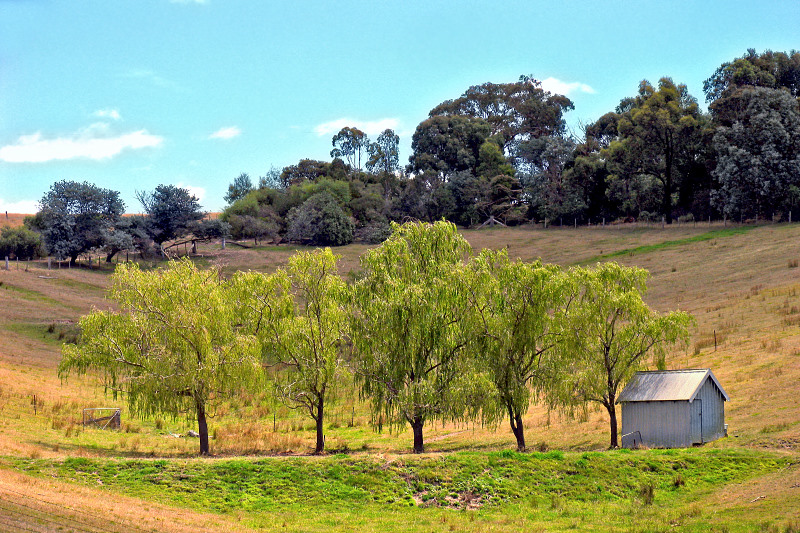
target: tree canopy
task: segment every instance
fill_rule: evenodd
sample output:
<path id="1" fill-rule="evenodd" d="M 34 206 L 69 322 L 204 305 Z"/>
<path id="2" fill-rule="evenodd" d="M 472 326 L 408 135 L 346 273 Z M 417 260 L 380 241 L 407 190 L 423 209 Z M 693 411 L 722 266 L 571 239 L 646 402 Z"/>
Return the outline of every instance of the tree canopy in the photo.
<path id="1" fill-rule="evenodd" d="M 208 417 L 214 404 L 256 380 L 259 370 L 259 347 L 253 332 L 244 327 L 248 324 L 234 311 L 241 308 L 238 304 L 237 278 L 226 282 L 217 271 L 201 271 L 187 259 L 170 263 L 160 270 L 144 272 L 134 263 L 119 264 L 114 274 L 110 297 L 119 304 L 120 312 L 95 311 L 80 320 L 81 334 L 79 345 L 65 344 L 58 374 L 65 377 L 72 373 L 82 374 L 90 370 L 98 371 L 107 389 L 124 398 L 131 412 L 137 415 L 165 414 L 174 417 L 185 415 L 197 419 L 201 454 L 209 454 Z"/>
<path id="2" fill-rule="evenodd" d="M 599 264 L 594 268 L 575 268 L 570 273 L 571 286 L 566 289 L 574 296 L 567 313 L 562 362 L 564 369 L 563 377 L 548 395 L 550 404 L 569 407 L 593 402 L 602 405 L 609 415 L 611 448 L 618 446 L 618 429 L 616 413 L 616 403 L 621 389 L 636 371 L 646 366 L 650 357 L 655 367 L 663 369 L 666 350 L 676 343 L 688 341 L 688 328 L 694 319 L 685 312 L 672 312 L 662 315 L 650 309 L 641 299 L 646 289 L 647 271 L 636 267 L 625 267 L 613 262 Z"/>
<path id="3" fill-rule="evenodd" d="M 124 210 L 124 204 L 117 191 L 101 188 L 89 183 L 64 180 L 54 183 L 40 201 L 40 211 L 37 216 L 46 246 L 52 255 L 69 258 L 73 265 L 79 255 L 105 244 L 107 235 L 105 231 L 113 229 L 119 222 Z"/>
<path id="4" fill-rule="evenodd" d="M 137 196 L 147 215 L 147 231 L 154 242 L 163 248 L 163 243 L 183 236 L 189 233 L 193 223 L 200 220 L 205 216 L 201 209 L 198 199 L 186 189 L 171 185 L 158 185 L 153 192 L 137 192 Z"/>
<path id="5" fill-rule="evenodd" d="M 468 410 L 475 374 L 466 370 L 470 359 L 463 356 L 468 343 L 460 320 L 467 303 L 467 293 L 456 274 L 471 249 L 453 224 L 442 221 L 434 224 L 414 223 L 395 225 L 392 235 L 382 244 L 362 256 L 363 278 L 355 284 L 352 341 L 356 356 L 356 378 L 365 396 L 371 400 L 374 418 L 392 424 L 409 424 L 413 431 L 413 451 L 419 453 L 424 451 L 423 428 L 426 421 L 457 419 Z"/>

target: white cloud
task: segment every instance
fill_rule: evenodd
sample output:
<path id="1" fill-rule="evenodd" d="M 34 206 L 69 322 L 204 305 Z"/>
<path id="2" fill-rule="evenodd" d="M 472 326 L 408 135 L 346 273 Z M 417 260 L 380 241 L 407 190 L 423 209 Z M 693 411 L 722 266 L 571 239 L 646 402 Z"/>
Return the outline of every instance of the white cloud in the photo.
<path id="1" fill-rule="evenodd" d="M 177 182 L 176 187 L 182 188 L 187 190 L 201 202 L 204 198 L 206 196 L 206 192 L 205 188 L 191 185 L 187 185 L 182 182 Z"/>
<path id="2" fill-rule="evenodd" d="M 229 127 L 225 127 L 221 128 L 209 136 L 208 139 L 217 139 L 228 140 L 240 136 L 242 132 L 239 127 L 234 126 Z"/>
<path id="3" fill-rule="evenodd" d="M 0 198 L 0 212 L 29 214 L 33 214 L 39 211 L 39 205 L 38 201 L 30 200 L 23 200 L 15 202 L 11 202 Z M 4 218 L 0 216 L 0 224 Z"/>
<path id="4" fill-rule="evenodd" d="M 163 137 L 149 134 L 145 129 L 115 136 L 109 134 L 109 125 L 101 122 L 94 124 L 72 135 L 50 139 L 43 138 L 40 132 L 30 135 L 22 135 L 15 143 L 0 147 L 0 161 L 12 163 L 39 163 L 57 160 L 85 159 L 100 160 L 109 159 L 126 150 L 134 150 L 160 146 L 163 142 Z"/>
<path id="5" fill-rule="evenodd" d="M 362 121 L 345 118 L 342 118 L 321 124 L 315 127 L 313 131 L 319 136 L 331 135 L 339 132 L 343 127 L 354 127 L 359 129 L 370 135 L 377 135 L 388 129 L 396 130 L 399 123 L 398 119 L 394 118 L 387 118 L 374 121 Z"/>
<path id="6" fill-rule="evenodd" d="M 543 89 L 552 93 L 565 95 L 567 96 L 571 93 L 577 91 L 590 94 L 595 94 L 596 91 L 590 86 L 586 84 L 578 82 L 565 82 L 552 77 L 550 77 L 541 81 L 541 85 Z"/>
<path id="7" fill-rule="evenodd" d="M 117 121 L 121 120 L 121 116 L 118 110 L 111 108 L 107 109 L 103 109 L 96 111 L 91 115 L 98 118 L 104 118 L 111 119 Z"/>

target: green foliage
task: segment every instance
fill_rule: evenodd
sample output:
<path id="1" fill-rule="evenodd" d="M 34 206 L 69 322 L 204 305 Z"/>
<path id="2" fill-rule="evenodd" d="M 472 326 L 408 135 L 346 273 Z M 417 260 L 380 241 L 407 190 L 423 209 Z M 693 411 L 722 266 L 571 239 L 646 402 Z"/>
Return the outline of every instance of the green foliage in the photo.
<path id="1" fill-rule="evenodd" d="M 521 76 L 517 82 L 501 84 L 487 83 L 470 87 L 460 98 L 444 102 L 431 110 L 428 117 L 434 117 L 438 115 L 453 116 L 459 115 L 484 119 L 490 126 L 491 136 L 504 151 L 513 153 L 517 145 L 523 140 L 548 135 L 561 135 L 566 131 L 562 113 L 574 108 L 572 103 L 566 96 L 550 93 L 542 89 L 539 81 L 529 76 Z"/>
<path id="2" fill-rule="evenodd" d="M 224 199 L 228 204 L 232 204 L 246 195 L 253 190 L 253 185 L 249 175 L 245 173 L 242 173 L 236 177 L 232 183 L 228 187 L 228 191 L 224 197 Z"/>
<path id="3" fill-rule="evenodd" d="M 478 159 L 479 163 L 476 170 L 477 175 L 488 179 L 498 175 L 504 175 L 513 176 L 515 172 L 514 168 L 506 159 L 502 152 L 501 148 L 494 142 L 487 141 L 480 146 Z"/>
<path id="4" fill-rule="evenodd" d="M 354 226 L 351 220 L 344 212 L 331 194 L 325 190 L 310 197 L 298 208 L 289 214 L 288 218 L 289 222 L 286 239 L 306 243 L 313 245 L 332 246 L 339 246 L 352 242 Z"/>
<path id="5" fill-rule="evenodd" d="M 111 297 L 119 306 L 120 312 L 95 311 L 80 320 L 82 333 L 79 345 L 65 345 L 59 369 L 60 376 L 97 370 L 107 388 L 115 395 L 122 394 L 133 414 L 146 416 L 164 414 L 175 417 L 184 414 L 188 417 L 197 416 L 200 435 L 200 453 L 209 453 L 206 414 L 221 397 L 239 391 L 254 379 L 258 366 L 258 345 L 254 336 L 243 327 L 244 323 L 236 311 L 237 292 L 232 284 L 221 279 L 216 271 L 200 271 L 188 260 L 170 263 L 162 270 L 143 272 L 134 263 L 119 265 L 113 277 Z"/>
<path id="6" fill-rule="evenodd" d="M 380 134 L 375 142 L 368 145 L 367 150 L 369 155 L 369 159 L 367 163 L 367 169 L 373 172 L 378 172 L 388 174 L 394 173 L 398 169 L 399 155 L 399 138 L 392 129 L 386 129 Z"/>
<path id="7" fill-rule="evenodd" d="M 784 90 L 759 87 L 741 89 L 728 98 L 728 106 L 736 112 L 729 112 L 713 137 L 713 144 L 717 157 L 717 165 L 712 174 L 719 182 L 719 187 L 713 197 L 715 202 L 727 215 L 770 216 L 777 210 L 792 209 L 797 199 L 792 188 L 800 187 L 800 108 L 796 99 Z"/>
<path id="8" fill-rule="evenodd" d="M 594 268 L 577 267 L 570 271 L 570 281 L 573 285 L 567 290 L 574 295 L 566 316 L 567 331 L 561 349 L 565 367 L 564 378 L 546 394 L 551 405 L 571 406 L 595 402 L 606 408 L 610 419 L 611 447 L 617 447 L 616 402 L 622 386 L 640 369 L 646 366 L 650 356 L 656 368 L 663 369 L 666 350 L 675 343 L 688 342 L 688 328 L 694 321 L 688 313 L 676 311 L 661 315 L 648 307 L 642 298 L 646 288 L 647 271 L 636 267 L 627 267 L 612 262 L 600 263 Z"/>
<path id="9" fill-rule="evenodd" d="M 256 331 L 267 365 L 284 367 L 287 371 L 279 378 L 278 397 L 292 408 L 301 407 L 316 423 L 317 433 L 316 454 L 324 450 L 323 426 L 325 409 L 335 393 L 335 385 L 342 371 L 341 351 L 348 335 L 348 310 L 345 305 L 347 287 L 337 273 L 336 266 L 337 257 L 328 248 L 307 252 L 299 252 L 291 257 L 287 268 L 270 275 L 251 273 L 241 275 L 241 300 L 248 309 L 248 320 L 256 322 L 251 327 Z"/>
<path id="10" fill-rule="evenodd" d="M 370 145 L 367 135 L 362 131 L 354 127 L 343 127 L 332 139 L 333 150 L 330 151 L 331 158 L 337 158 L 344 159 L 351 168 L 358 172 L 361 172 L 361 163 L 362 157 Z"/>
<path id="11" fill-rule="evenodd" d="M 37 216 L 36 224 L 41 228 L 45 243 L 51 254 L 59 258 L 69 257 L 73 264 L 79 255 L 93 248 L 102 246 L 104 242 L 102 230 L 112 228 L 117 224 L 124 211 L 124 204 L 119 197 L 119 192 L 101 188 L 86 182 L 60 181 L 53 184 L 40 202 L 41 209 Z"/>
<path id="12" fill-rule="evenodd" d="M 414 452 L 423 452 L 422 427 L 427 420 L 458 419 L 471 409 L 470 399 L 480 396 L 481 382 L 468 367 L 469 361 L 465 356 L 466 340 L 460 318 L 467 304 L 467 294 L 459 274 L 470 247 L 453 224 L 442 221 L 434 224 L 414 223 L 394 226 L 394 233 L 381 245 L 362 256 L 363 277 L 354 288 L 353 346 L 356 353 L 356 377 L 365 395 L 370 398 L 375 418 L 390 424 L 409 423 L 414 431 Z"/>
<path id="13" fill-rule="evenodd" d="M 41 235 L 24 227 L 2 227 L 0 230 L 0 259 L 7 257 L 27 259 L 34 259 L 46 256 L 44 243 Z"/>
<path id="14" fill-rule="evenodd" d="M 455 172 L 469 171 L 475 174 L 480 160 L 480 148 L 490 135 L 491 129 L 488 123 L 482 119 L 457 115 L 453 116 L 437 116 L 427 119 L 418 125 L 412 139 L 412 156 L 410 157 L 409 172 L 419 173 L 430 171 L 447 175 Z"/>
<path id="15" fill-rule="evenodd" d="M 469 322 L 468 329 L 472 334 L 479 368 L 486 369 L 495 389 L 494 416 L 508 416 L 519 450 L 525 450 L 524 428 L 522 418 L 527 411 L 533 394 L 545 394 L 562 369 L 555 354 L 562 341 L 566 278 L 557 266 L 509 260 L 506 250 L 496 251 L 485 250 L 472 261 L 466 273 L 470 290 L 470 306 L 465 314 Z"/>
<path id="16" fill-rule="evenodd" d="M 193 236 L 199 240 L 208 240 L 226 238 L 231 235 L 231 225 L 228 223 L 219 219 L 206 219 L 193 224 L 190 229 Z"/>
<path id="17" fill-rule="evenodd" d="M 667 223 L 672 223 L 673 194 L 676 187 L 684 177 L 687 161 L 693 159 L 702 125 L 702 118 L 695 98 L 690 95 L 686 86 L 682 84 L 676 85 L 671 78 L 665 77 L 659 80 L 658 90 L 645 80 L 640 83 L 638 95 L 623 101 L 620 105 L 620 116 L 618 124 L 619 139 L 611 143 L 601 152 L 611 163 L 612 171 L 625 181 L 635 180 L 642 176 L 650 176 L 661 183 L 661 212 L 666 218 Z"/>
<path id="18" fill-rule="evenodd" d="M 705 80 L 703 88 L 706 95 L 706 102 L 713 103 L 710 108 L 716 113 L 720 107 L 720 103 L 733 94 L 740 88 L 749 87 L 786 88 L 793 97 L 800 97 L 800 52 L 796 51 L 787 52 L 775 52 L 768 50 L 758 55 L 754 49 L 748 49 L 746 54 L 730 62 L 723 63 L 709 79 Z"/>
<path id="19" fill-rule="evenodd" d="M 152 193 L 137 192 L 137 197 L 141 203 L 147 215 L 147 230 L 149 235 L 156 244 L 161 245 L 165 242 L 184 236 L 189 232 L 193 223 L 202 219 L 205 215 L 200 209 L 199 200 L 186 189 L 170 185 L 158 185 Z"/>

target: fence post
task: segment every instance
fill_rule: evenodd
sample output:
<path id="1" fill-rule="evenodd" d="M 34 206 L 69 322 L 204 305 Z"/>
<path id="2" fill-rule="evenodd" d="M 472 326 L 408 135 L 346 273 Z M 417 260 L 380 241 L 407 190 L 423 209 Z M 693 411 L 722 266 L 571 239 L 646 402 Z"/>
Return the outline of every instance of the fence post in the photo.
<path id="1" fill-rule="evenodd" d="M 9 260 L 8 256 L 5 256 L 5 268 L 8 272 L 9 268 Z"/>

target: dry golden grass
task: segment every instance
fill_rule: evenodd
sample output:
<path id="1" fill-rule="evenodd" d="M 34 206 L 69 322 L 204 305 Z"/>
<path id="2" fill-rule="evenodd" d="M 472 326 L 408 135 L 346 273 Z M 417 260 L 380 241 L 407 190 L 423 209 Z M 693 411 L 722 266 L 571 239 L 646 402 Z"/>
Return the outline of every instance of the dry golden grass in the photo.
<path id="1" fill-rule="evenodd" d="M 0 216 L 0 227 L 4 226 L 17 227 L 22 225 L 25 217 L 31 216 L 27 214 L 13 213 L 2 213 Z"/>
<path id="2" fill-rule="evenodd" d="M 727 417 L 733 439 L 729 441 L 796 447 L 800 437 L 800 413 L 794 402 L 800 370 L 800 271 L 791 267 L 791 260 L 800 256 L 800 226 L 768 225 L 742 234 L 617 257 L 618 262 L 645 267 L 652 273 L 646 300 L 659 311 L 681 309 L 692 313 L 697 320 L 689 346 L 674 352 L 667 365 L 673 368 L 711 367 L 731 396 Z M 5 331 L 0 343 L 0 387 L 6 394 L 31 395 L 36 391 L 49 402 L 81 398 L 93 403 L 103 399 L 87 379 L 73 379 L 62 385 L 54 375 L 60 355 L 59 344 L 42 330 L 49 324 L 71 323 L 95 307 L 107 308 L 112 305 L 102 295 L 109 282 L 107 272 L 82 268 L 45 271 L 45 261 L 0 272 L 2 306 L 0 325 Z M 475 249 L 507 247 L 511 256 L 529 260 L 537 258 L 566 266 L 591 260 L 598 255 L 692 237 L 722 227 L 699 224 L 668 228 L 617 226 L 565 229 L 498 228 L 463 232 Z M 526 420 L 528 443 L 544 442 L 552 448 L 601 448 L 606 445 L 607 427 L 603 413 L 592 410 L 581 419 L 571 420 L 534 406 Z M 247 249 L 209 245 L 200 247 L 200 263 L 221 265 L 228 272 L 238 269 L 270 271 L 284 264 L 297 247 L 284 246 Z M 310 444 L 313 434 L 302 422 L 286 422 L 296 435 L 289 440 L 266 435 L 263 426 L 271 426 L 271 420 L 255 420 L 250 428 L 238 428 L 254 439 L 230 439 L 219 451 L 228 454 L 302 450 L 302 443 Z M 513 441 L 504 424 L 490 429 L 450 425 L 430 427 L 426 433 L 433 449 L 484 447 L 509 447 Z M 359 432 L 352 428 L 331 429 L 329 438 L 339 438 L 349 448 L 371 447 L 388 451 L 405 451 L 409 437 L 403 427 L 397 436 L 371 434 L 365 406 L 358 406 Z M 353 245 L 335 250 L 341 255 L 340 270 L 343 275 L 358 269 L 358 258 L 369 246 Z M 140 443 L 139 450 L 184 454 L 184 448 L 165 450 L 161 441 Z M 349 419 L 352 403 L 332 409 L 330 418 Z"/>
<path id="3" fill-rule="evenodd" d="M 645 267 L 651 272 L 647 302 L 660 311 L 680 309 L 690 312 L 697 320 L 689 345 L 673 352 L 667 361 L 670 368 L 712 368 L 731 397 L 725 411 L 731 437 L 708 445 L 715 447 L 749 445 L 797 452 L 800 448 L 800 410 L 797 398 L 800 381 L 800 269 L 793 267 L 800 256 L 800 225 L 767 225 L 746 233 L 616 257 L 620 263 Z M 154 421 L 125 420 L 127 432 L 107 434 L 74 426 L 81 408 L 109 404 L 91 378 L 73 378 L 61 384 L 55 370 L 61 354 L 57 340 L 45 332 L 48 324 L 73 322 L 94 307 L 110 307 L 102 295 L 109 282 L 107 272 L 83 268 L 46 271 L 45 261 L 0 273 L 0 455 L 39 457 L 89 455 L 177 457 L 195 454 L 196 440 L 165 437 L 165 432 L 182 432 L 192 426 L 184 422 L 163 421 L 159 432 Z M 513 228 L 464 231 L 474 249 L 508 247 L 510 256 L 568 265 L 589 262 L 599 255 L 696 236 L 710 231 L 707 224 L 667 228 L 618 226 L 552 229 Z M 295 412 L 278 416 L 278 432 L 272 432 L 273 418 L 255 405 L 229 411 L 211 424 L 218 432 L 211 451 L 222 455 L 292 453 L 308 453 L 314 444 L 310 422 Z M 533 449 L 605 449 L 608 441 L 608 423 L 604 414 L 594 409 L 573 420 L 534 405 L 525 420 L 527 442 Z M 334 427 L 327 431 L 329 448 L 395 455 L 409 452 L 411 435 L 405 427 L 394 433 L 375 433 L 370 426 L 367 406 L 346 398 L 327 412 Z M 478 425 L 438 424 L 425 427 L 426 444 L 431 453 L 454 450 L 514 448 L 513 437 L 505 422 L 492 429 Z M 241 268 L 268 272 L 284 264 L 296 248 L 287 246 L 246 249 L 209 245 L 200 247 L 200 264 L 221 264 L 227 273 Z M 787 488 L 798 481 L 796 468 L 743 487 L 741 491 L 770 492 L 787 506 L 798 489 Z M 358 269 L 358 256 L 370 247 L 354 245 L 335 250 L 341 255 L 340 272 L 344 275 Z M 33 417 L 32 394 L 43 402 L 40 413 Z M 723 506 L 737 506 L 722 493 L 714 497 Z M 12 475 L 0 469 L 0 481 Z"/>

